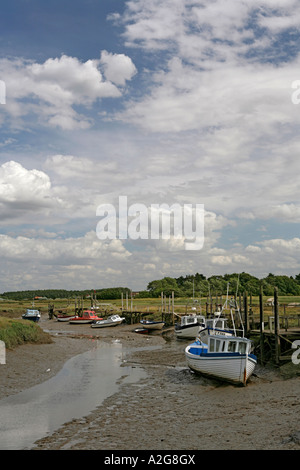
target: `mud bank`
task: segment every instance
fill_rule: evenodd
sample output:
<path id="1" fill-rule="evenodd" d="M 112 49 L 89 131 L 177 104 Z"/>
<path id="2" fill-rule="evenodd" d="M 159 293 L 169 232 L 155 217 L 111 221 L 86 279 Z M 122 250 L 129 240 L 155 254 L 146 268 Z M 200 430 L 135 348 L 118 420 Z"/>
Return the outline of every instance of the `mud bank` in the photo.
<path id="1" fill-rule="evenodd" d="M 183 351 L 186 343 L 176 340 L 170 332 L 166 337 L 159 334 L 141 335 L 133 332 L 133 327 L 128 325 L 102 329 L 93 329 L 86 325 L 71 325 L 50 320 L 42 320 L 41 326 L 52 334 L 53 343 L 44 345 L 25 345 L 7 353 L 7 364 L 0 367 L 0 398 L 11 395 L 44 381 L 58 372 L 69 358 L 92 348 L 96 339 L 109 342 L 117 340 L 122 342 L 128 353 L 125 358 L 126 365 L 145 368 L 147 375 L 137 383 L 125 383 L 120 386 L 119 392 L 105 399 L 102 405 L 83 418 L 71 420 L 49 436 L 43 437 L 33 445 L 32 449 L 49 450 L 221 450 L 256 449 L 300 450 L 300 426 L 299 422 L 300 400 L 300 378 L 284 380 L 276 371 L 258 368 L 247 387 L 237 387 L 202 378 L 190 372 L 186 365 Z"/>

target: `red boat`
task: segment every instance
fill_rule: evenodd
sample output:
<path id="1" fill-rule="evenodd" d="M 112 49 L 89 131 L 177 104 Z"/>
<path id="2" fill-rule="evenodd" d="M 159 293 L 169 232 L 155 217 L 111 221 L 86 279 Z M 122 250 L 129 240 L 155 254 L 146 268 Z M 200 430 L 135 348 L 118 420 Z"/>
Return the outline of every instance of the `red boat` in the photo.
<path id="1" fill-rule="evenodd" d="M 70 324 L 86 324 L 91 323 L 96 320 L 102 320 L 102 318 L 98 317 L 93 310 L 84 310 L 82 316 L 76 316 L 69 321 Z"/>

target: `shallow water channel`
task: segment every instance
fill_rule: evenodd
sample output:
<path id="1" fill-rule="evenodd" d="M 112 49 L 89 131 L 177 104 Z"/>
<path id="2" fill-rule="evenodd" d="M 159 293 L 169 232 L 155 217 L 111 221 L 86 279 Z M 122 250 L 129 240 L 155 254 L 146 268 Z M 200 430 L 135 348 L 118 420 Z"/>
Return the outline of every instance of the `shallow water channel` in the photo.
<path id="1" fill-rule="evenodd" d="M 67 361 L 58 374 L 42 383 L 15 395 L 0 400 L 0 450 L 15 450 L 30 449 L 35 441 L 52 433 L 62 425 L 74 418 L 80 418 L 87 415 L 104 401 L 108 397 L 117 392 L 121 383 L 134 383 L 147 375 L 143 369 L 128 366 L 124 366 L 122 344 L 117 342 L 109 344 L 98 341 L 94 348 Z"/>

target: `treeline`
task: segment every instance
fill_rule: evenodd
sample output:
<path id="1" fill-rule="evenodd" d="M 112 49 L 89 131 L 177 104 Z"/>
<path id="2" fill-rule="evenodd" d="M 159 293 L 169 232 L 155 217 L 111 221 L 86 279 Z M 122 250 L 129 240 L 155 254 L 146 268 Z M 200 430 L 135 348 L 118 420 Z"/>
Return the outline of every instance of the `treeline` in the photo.
<path id="1" fill-rule="evenodd" d="M 122 293 L 126 296 L 126 292 L 130 293 L 130 288 L 117 287 L 119 288 L 111 288 L 87 290 L 73 290 L 55 289 L 35 290 L 31 290 L 11 292 L 5 292 L 0 296 L 4 299 L 21 301 L 19 300 L 33 300 L 37 298 L 44 298 L 53 300 L 62 298 L 67 299 L 74 299 L 79 297 L 88 298 L 92 296 L 96 296 L 96 299 L 99 300 L 120 299 Z"/>
<path id="2" fill-rule="evenodd" d="M 174 292 L 174 297 L 193 297 L 198 298 L 201 296 L 226 294 L 228 285 L 229 294 L 232 295 L 246 291 L 250 294 L 254 295 L 258 295 L 262 285 L 263 294 L 269 296 L 273 296 L 275 285 L 278 289 L 278 295 L 300 295 L 300 274 L 295 276 L 277 275 L 270 273 L 264 278 L 260 279 L 246 272 L 221 275 L 214 275 L 207 278 L 202 274 L 197 273 L 191 275 L 181 276 L 177 278 L 167 277 L 149 282 L 147 289 L 138 293 L 134 298 L 156 298 L 161 296 L 161 292 L 168 296 Z M 123 287 L 113 288 L 82 290 L 47 289 L 45 290 L 31 290 L 11 292 L 5 292 L 0 296 L 4 299 L 17 300 L 32 300 L 37 297 L 51 299 L 66 298 L 64 299 L 87 298 L 94 295 L 99 300 L 120 299 L 123 292 L 124 298 L 127 292 L 129 297 L 131 289 Z"/>
<path id="3" fill-rule="evenodd" d="M 229 294 L 233 295 L 237 293 L 247 291 L 249 294 L 258 295 L 260 291 L 260 286 L 262 286 L 264 295 L 272 296 L 274 293 L 274 287 L 277 286 L 279 295 L 300 295 L 300 274 L 296 275 L 295 278 L 284 275 L 275 275 L 270 273 L 263 280 L 244 272 L 242 273 L 237 273 L 221 275 L 215 275 L 207 278 L 202 274 L 197 273 L 192 275 L 181 276 L 177 278 L 165 277 L 163 279 L 151 281 L 147 287 L 147 291 L 143 291 L 139 293 L 139 297 L 160 297 L 162 290 L 166 296 L 170 295 L 174 292 L 175 297 L 197 297 L 201 296 L 226 294 L 228 285 Z"/>

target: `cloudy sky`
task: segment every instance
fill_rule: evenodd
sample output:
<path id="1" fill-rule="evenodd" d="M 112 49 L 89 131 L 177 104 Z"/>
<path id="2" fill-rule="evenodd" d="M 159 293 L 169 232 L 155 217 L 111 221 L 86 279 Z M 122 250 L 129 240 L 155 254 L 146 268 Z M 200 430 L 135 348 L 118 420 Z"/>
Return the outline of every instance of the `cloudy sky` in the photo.
<path id="1" fill-rule="evenodd" d="M 176 277 L 197 272 L 209 275 L 245 271 L 261 278 L 269 273 L 294 275 L 300 273 L 300 187 L 299 182 L 300 130 L 300 6 L 297 0 L 67 0 L 4 0 L 1 4 L 0 27 L 0 185 L 0 291 L 53 288 L 82 289 L 127 286 L 134 290 L 145 289 L 150 281 L 167 276 Z M 128 205 L 141 204 L 148 208 L 153 204 L 205 205 L 204 244 L 201 250 L 186 250 L 184 239 L 145 239 L 97 238 L 98 205 L 110 204 L 118 210 L 119 196 L 127 196 Z"/>

